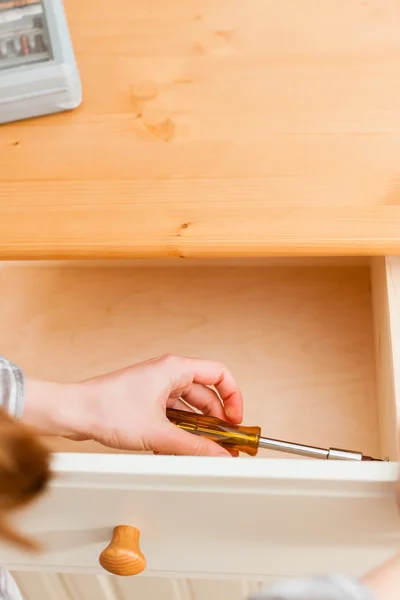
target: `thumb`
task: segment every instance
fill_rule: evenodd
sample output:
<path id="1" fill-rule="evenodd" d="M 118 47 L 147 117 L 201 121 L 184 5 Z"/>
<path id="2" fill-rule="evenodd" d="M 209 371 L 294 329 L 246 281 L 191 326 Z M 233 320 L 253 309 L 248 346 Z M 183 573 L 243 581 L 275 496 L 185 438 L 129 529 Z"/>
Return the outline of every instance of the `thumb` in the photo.
<path id="1" fill-rule="evenodd" d="M 231 457 L 230 453 L 216 443 L 206 438 L 189 433 L 170 423 L 166 423 L 158 440 L 156 446 L 156 451 L 162 454 L 171 454 L 197 456 L 224 456 Z"/>

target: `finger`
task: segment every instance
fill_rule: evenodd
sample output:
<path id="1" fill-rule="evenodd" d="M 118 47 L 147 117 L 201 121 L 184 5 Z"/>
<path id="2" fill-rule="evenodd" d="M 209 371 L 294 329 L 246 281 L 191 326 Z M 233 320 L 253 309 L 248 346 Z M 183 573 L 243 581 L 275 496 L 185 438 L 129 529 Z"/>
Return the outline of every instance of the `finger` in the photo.
<path id="1" fill-rule="evenodd" d="M 224 408 L 218 395 L 214 390 L 206 386 L 197 383 L 193 383 L 188 390 L 182 397 L 189 404 L 200 410 L 204 414 L 214 416 L 223 419 L 227 418 L 224 409 Z"/>
<path id="2" fill-rule="evenodd" d="M 179 398 L 170 397 L 168 403 L 168 407 L 171 408 L 181 410 L 192 413 L 195 412 L 192 407 L 189 406 L 183 401 Z M 162 454 L 167 455 L 166 451 L 163 453 L 154 451 L 153 454 L 158 455 Z M 171 455 L 170 452 L 169 455 Z"/>
<path id="3" fill-rule="evenodd" d="M 237 450 L 233 450 L 229 449 L 229 452 L 232 457 L 237 457 L 239 456 L 239 452 Z M 163 453 L 154 451 L 153 454 L 156 455 L 160 455 Z M 164 455 L 166 455 L 165 453 Z"/>
<path id="4" fill-rule="evenodd" d="M 183 357 L 168 357 L 165 362 L 166 367 L 171 378 L 172 383 L 175 390 L 180 388 L 184 391 L 192 383 L 197 383 L 205 385 L 211 385 L 216 388 L 223 402 L 226 416 L 229 420 L 235 423 L 239 423 L 242 421 L 243 403 L 242 395 L 231 373 L 226 366 L 220 363 L 206 360 Z"/>
<path id="5" fill-rule="evenodd" d="M 222 366 L 221 374 L 217 382 L 213 384 L 217 390 L 223 402 L 225 413 L 229 420 L 235 423 L 241 423 L 243 416 L 243 401 L 242 394 L 229 370 Z"/>
<path id="6" fill-rule="evenodd" d="M 228 451 L 232 457 L 237 457 L 239 456 L 239 452 L 238 451 L 229 449 Z M 159 455 L 172 455 L 170 454 L 163 453 L 155 451 L 154 451 L 153 454 L 158 456 Z M 173 453 L 172 456 L 174 455 Z"/>
<path id="7" fill-rule="evenodd" d="M 157 439 L 153 445 L 153 452 L 164 454 L 169 454 L 193 456 L 223 456 L 232 457 L 229 452 L 214 442 L 206 438 L 189 433 L 170 423 L 166 423 L 162 430 L 158 432 Z"/>
<path id="8" fill-rule="evenodd" d="M 189 412 L 195 412 L 194 410 L 183 401 L 179 398 L 171 398 L 168 400 L 167 407 L 172 408 Z"/>

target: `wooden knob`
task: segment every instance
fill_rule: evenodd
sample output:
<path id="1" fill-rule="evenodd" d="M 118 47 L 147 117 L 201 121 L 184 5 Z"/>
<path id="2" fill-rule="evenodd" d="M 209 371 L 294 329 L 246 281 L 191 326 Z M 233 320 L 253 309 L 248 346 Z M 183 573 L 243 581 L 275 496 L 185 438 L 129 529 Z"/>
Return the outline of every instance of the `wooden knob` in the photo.
<path id="1" fill-rule="evenodd" d="M 146 567 L 146 560 L 141 551 L 139 545 L 140 534 L 139 530 L 133 527 L 125 525 L 121 525 L 114 528 L 112 539 L 109 545 L 104 549 L 99 558 L 100 565 L 106 570 L 114 575 L 123 576 L 132 576 L 141 573 Z"/>

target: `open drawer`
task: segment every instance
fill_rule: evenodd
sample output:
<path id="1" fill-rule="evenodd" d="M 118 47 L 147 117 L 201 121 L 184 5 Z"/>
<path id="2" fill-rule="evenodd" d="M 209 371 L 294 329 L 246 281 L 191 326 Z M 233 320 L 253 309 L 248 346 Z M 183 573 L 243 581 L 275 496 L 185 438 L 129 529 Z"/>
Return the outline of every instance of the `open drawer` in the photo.
<path id="1" fill-rule="evenodd" d="M 44 541 L 46 552 L 35 558 L 2 547 L 0 561 L 12 568 L 82 572 L 101 572 L 98 560 L 116 525 L 133 525 L 141 531 L 141 548 L 148 561 L 145 574 L 176 574 L 199 577 L 242 577 L 258 579 L 333 569 L 356 575 L 393 553 L 400 544 L 395 490 L 398 476 L 398 380 L 393 364 L 398 364 L 400 348 L 396 290 L 400 283 L 400 263 L 395 259 L 378 258 L 371 261 L 282 261 L 190 264 L 184 260 L 184 266 L 3 266 L 0 272 L 0 288 L 6 291 L 0 310 L 3 352 L 34 376 L 67 380 L 81 379 L 166 352 L 207 357 L 227 363 L 238 380 L 245 398 L 244 425 L 260 424 L 265 435 L 312 445 L 338 447 L 391 458 L 387 463 L 358 463 L 308 460 L 262 450 L 257 458 L 228 459 L 149 456 L 111 452 L 91 442 L 76 443 L 64 440 L 48 440 L 56 453 L 54 467 L 56 476 L 50 494 L 18 519 L 20 527 Z"/>

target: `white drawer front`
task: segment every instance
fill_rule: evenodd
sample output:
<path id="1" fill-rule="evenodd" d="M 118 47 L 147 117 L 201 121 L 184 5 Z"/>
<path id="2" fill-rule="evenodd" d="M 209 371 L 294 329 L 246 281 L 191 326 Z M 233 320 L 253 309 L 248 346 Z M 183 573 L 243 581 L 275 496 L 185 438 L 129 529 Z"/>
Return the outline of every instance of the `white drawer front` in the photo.
<path id="1" fill-rule="evenodd" d="M 113 527 L 124 524 L 137 527 L 141 533 L 141 548 L 147 559 L 146 575 L 180 575 L 200 577 L 249 577 L 260 579 L 273 575 L 294 575 L 334 569 L 356 575 L 393 553 L 400 543 L 399 519 L 395 497 L 398 463 L 354 463 L 278 460 L 133 456 L 68 454 L 56 456 L 55 467 L 58 477 L 47 497 L 18 519 L 18 525 L 43 541 L 48 549 L 35 559 L 3 547 L 0 551 L 0 561 L 13 569 L 41 569 L 62 572 L 103 572 L 98 562 L 99 554 L 110 541 Z"/>

